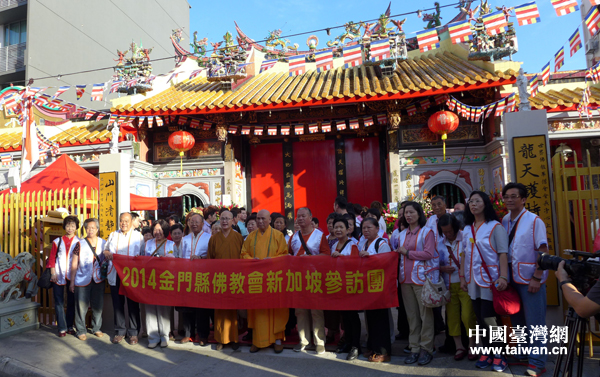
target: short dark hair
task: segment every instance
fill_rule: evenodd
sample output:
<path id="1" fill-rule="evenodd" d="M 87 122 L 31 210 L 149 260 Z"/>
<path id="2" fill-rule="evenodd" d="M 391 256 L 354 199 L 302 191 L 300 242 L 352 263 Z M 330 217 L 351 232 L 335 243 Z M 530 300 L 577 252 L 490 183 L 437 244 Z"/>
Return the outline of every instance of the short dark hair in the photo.
<path id="1" fill-rule="evenodd" d="M 232 213 L 233 218 L 237 217 L 240 213 L 242 211 L 238 208 L 233 208 L 229 211 Z"/>
<path id="2" fill-rule="evenodd" d="M 406 206 L 406 204 L 410 202 L 411 201 L 403 201 L 400 203 L 400 207 L 402 208 Z"/>
<path id="3" fill-rule="evenodd" d="M 167 218 L 167 222 L 168 220 L 172 220 L 177 223 L 178 223 L 180 219 L 177 215 L 174 214 L 170 216 Z"/>
<path id="4" fill-rule="evenodd" d="M 213 206 L 211 206 L 209 207 L 204 209 L 204 218 L 209 218 L 207 217 L 211 216 L 217 212 L 217 208 Z"/>
<path id="5" fill-rule="evenodd" d="M 443 214 L 438 220 L 437 228 L 438 230 L 438 234 L 442 235 L 443 234 L 442 230 L 442 226 L 452 225 L 453 230 L 456 235 L 460 230 L 460 224 L 457 218 L 451 214 Z"/>
<path id="6" fill-rule="evenodd" d="M 346 229 L 350 228 L 347 220 L 344 216 L 335 216 L 333 219 L 333 225 L 335 228 L 335 224 L 339 222 L 343 223 Z"/>
<path id="7" fill-rule="evenodd" d="M 416 210 L 419 216 L 418 223 L 421 228 L 425 226 L 427 222 L 427 219 L 424 212 L 422 207 L 418 202 L 410 201 L 404 204 L 405 211 L 406 211 L 406 207 L 411 207 L 415 210 Z M 402 225 L 406 228 L 410 227 L 409 226 L 409 225 L 404 215 L 402 218 Z"/>
<path id="8" fill-rule="evenodd" d="M 528 191 L 526 187 L 526 186 L 521 183 L 518 183 L 510 182 L 503 187 L 502 192 L 503 197 L 509 189 L 517 189 L 519 192 L 519 196 L 522 198 L 528 198 Z"/>
<path id="9" fill-rule="evenodd" d="M 70 223 L 74 223 L 76 227 L 76 229 L 79 229 L 79 226 L 80 222 L 77 216 L 71 215 L 67 216 L 63 219 L 63 229 L 66 229 L 66 226 Z"/>
<path id="10" fill-rule="evenodd" d="M 484 203 L 484 216 L 486 222 L 493 221 L 498 221 L 498 218 L 493 206 L 489 197 L 485 192 L 479 191 L 472 191 L 469 197 L 469 201 L 475 195 L 479 195 L 482 199 Z M 469 204 L 467 205 L 465 211 L 465 225 L 473 225 L 475 221 L 475 216 L 471 213 Z"/>
<path id="11" fill-rule="evenodd" d="M 365 218 L 361 223 L 361 230 L 365 223 L 370 223 L 374 226 L 379 229 L 379 225 L 378 221 L 372 218 Z"/>
<path id="12" fill-rule="evenodd" d="M 218 210 L 219 216 L 224 212 L 227 211 L 229 211 L 229 209 L 225 207 L 222 207 Z"/>
<path id="13" fill-rule="evenodd" d="M 343 196 L 337 196 L 334 202 L 340 209 L 347 210 L 348 203 L 347 199 Z"/>
<path id="14" fill-rule="evenodd" d="M 271 226 L 274 227 L 274 224 L 277 219 L 282 218 L 284 219 L 284 223 L 286 222 L 285 219 L 285 218 L 282 214 L 278 213 L 275 213 L 271 214 Z"/>
<path id="15" fill-rule="evenodd" d="M 431 201 L 438 200 L 442 200 L 445 204 L 446 202 L 446 201 L 445 197 L 444 197 L 440 195 L 438 195 L 434 196 L 431 200 Z"/>
<path id="16" fill-rule="evenodd" d="M 153 233 L 153 231 L 158 224 L 161 227 L 164 237 L 166 237 L 169 235 L 170 227 L 167 221 L 163 220 L 164 219 L 159 219 L 153 223 L 151 228 Z"/>
<path id="17" fill-rule="evenodd" d="M 334 213 L 330 213 L 327 218 L 326 222 L 328 223 L 330 219 L 336 220 L 334 219 L 338 216 L 337 213 L 333 212 Z"/>
<path id="18" fill-rule="evenodd" d="M 383 208 L 383 206 L 381 202 L 377 201 L 373 201 L 370 206 L 370 208 L 374 209 L 378 209 L 381 213 L 381 211 Z"/>
<path id="19" fill-rule="evenodd" d="M 149 227 L 143 227 L 142 230 L 142 235 L 144 235 L 149 233 L 149 234 L 153 235 L 152 228 L 148 226 Z"/>
<path id="20" fill-rule="evenodd" d="M 378 222 L 381 217 L 381 213 L 379 209 L 375 208 L 370 208 L 367 210 L 367 214 L 371 214 L 375 216 L 376 216 Z"/>
<path id="21" fill-rule="evenodd" d="M 182 225 L 179 223 L 177 223 L 175 224 L 174 225 L 170 227 L 169 233 L 170 233 L 177 229 L 181 230 L 183 234 L 184 229 Z"/>
<path id="22" fill-rule="evenodd" d="M 253 213 L 249 216 L 247 218 L 245 222 L 245 226 L 247 227 L 247 226 L 250 221 L 255 221 L 256 223 L 257 219 L 257 215 Z"/>
<path id="23" fill-rule="evenodd" d="M 132 218 L 132 220 L 135 220 L 136 218 L 140 217 L 139 214 L 138 214 L 134 212 L 130 212 L 130 214 Z"/>
<path id="24" fill-rule="evenodd" d="M 348 220 L 352 220 L 354 225 L 354 230 L 351 236 L 358 239 L 360 236 L 360 231 L 359 233 L 358 228 L 356 225 L 356 218 L 355 214 L 351 213 L 347 213 L 342 216 Z"/>
<path id="25" fill-rule="evenodd" d="M 241 214 L 241 211 L 246 211 L 246 208 L 244 207 L 240 207 L 239 210 Z"/>
<path id="26" fill-rule="evenodd" d="M 353 204 L 354 209 L 354 213 L 357 215 L 360 215 L 362 213 L 363 209 L 363 208 L 360 204 L 356 203 Z"/>
<path id="27" fill-rule="evenodd" d="M 318 218 L 314 217 L 313 216 L 311 221 L 315 223 L 318 227 L 319 224 L 319 222 Z"/>
<path id="28" fill-rule="evenodd" d="M 309 214 L 312 218 L 312 212 L 309 208 L 305 206 L 306 207 L 301 207 L 297 209 L 296 214 L 297 216 L 298 211 L 302 210 L 303 209 L 307 211 L 308 211 Z"/>

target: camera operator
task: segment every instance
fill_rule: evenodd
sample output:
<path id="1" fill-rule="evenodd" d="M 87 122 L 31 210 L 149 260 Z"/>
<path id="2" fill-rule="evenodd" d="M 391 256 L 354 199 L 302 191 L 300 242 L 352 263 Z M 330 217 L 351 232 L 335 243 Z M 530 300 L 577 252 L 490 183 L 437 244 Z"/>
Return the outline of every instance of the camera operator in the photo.
<path id="1" fill-rule="evenodd" d="M 581 318 L 587 318 L 595 314 L 600 313 L 600 279 L 589 291 L 587 296 L 583 296 L 576 288 L 573 284 L 568 274 L 564 268 L 565 264 L 565 261 L 561 261 L 555 273 L 556 277 L 559 282 L 559 288 L 563 293 L 567 301 Z"/>

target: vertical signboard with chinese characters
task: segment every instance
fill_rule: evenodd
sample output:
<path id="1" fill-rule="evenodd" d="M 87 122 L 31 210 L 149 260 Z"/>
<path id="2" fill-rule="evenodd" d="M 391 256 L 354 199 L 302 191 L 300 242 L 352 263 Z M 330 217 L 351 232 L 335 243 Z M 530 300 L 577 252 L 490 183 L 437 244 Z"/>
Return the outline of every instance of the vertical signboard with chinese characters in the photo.
<path id="1" fill-rule="evenodd" d="M 106 239 L 112 232 L 117 230 L 118 226 L 118 191 L 117 172 L 105 172 L 99 174 L 99 220 L 100 226 L 99 233 L 99 237 Z"/>
<path id="2" fill-rule="evenodd" d="M 336 139 L 335 142 L 336 173 L 336 179 L 337 195 L 347 197 L 346 176 L 345 153 L 345 141 L 342 139 Z"/>
<path id="3" fill-rule="evenodd" d="M 286 224 L 288 229 L 294 229 L 294 206 L 293 189 L 294 185 L 293 180 L 293 148 L 291 142 L 284 142 L 282 146 L 283 160 L 284 188 L 284 215 L 286 218 Z"/>
<path id="4" fill-rule="evenodd" d="M 529 211 L 537 215 L 544 221 L 547 230 L 548 248 L 551 255 L 556 255 L 554 240 L 554 231 L 552 215 L 552 195 L 550 183 L 549 168 L 546 138 L 543 134 L 535 136 L 517 137 L 513 138 L 514 156 L 515 167 L 513 180 L 517 182 L 525 185 L 528 191 L 528 196 L 525 207 Z M 554 304 L 549 298 L 548 304 Z"/>

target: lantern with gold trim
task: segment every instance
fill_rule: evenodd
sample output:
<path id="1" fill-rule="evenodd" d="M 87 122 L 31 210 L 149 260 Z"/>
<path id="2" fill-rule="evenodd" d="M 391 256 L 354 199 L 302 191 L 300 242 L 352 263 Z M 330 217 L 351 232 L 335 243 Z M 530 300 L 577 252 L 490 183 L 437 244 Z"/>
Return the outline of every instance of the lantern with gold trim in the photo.
<path id="1" fill-rule="evenodd" d="M 174 150 L 179 152 L 180 158 L 180 171 L 182 174 L 182 160 L 184 153 L 188 151 L 193 148 L 195 144 L 195 140 L 192 134 L 188 132 L 179 130 L 173 133 L 169 136 L 168 141 L 170 148 Z"/>
<path id="2" fill-rule="evenodd" d="M 458 116 L 454 113 L 449 111 L 439 111 L 434 114 L 429 118 L 428 123 L 428 127 L 432 132 L 440 135 L 443 142 L 443 155 L 445 161 L 445 155 L 446 151 L 445 147 L 445 143 L 448 134 L 454 132 L 457 128 L 459 124 L 459 120 Z"/>

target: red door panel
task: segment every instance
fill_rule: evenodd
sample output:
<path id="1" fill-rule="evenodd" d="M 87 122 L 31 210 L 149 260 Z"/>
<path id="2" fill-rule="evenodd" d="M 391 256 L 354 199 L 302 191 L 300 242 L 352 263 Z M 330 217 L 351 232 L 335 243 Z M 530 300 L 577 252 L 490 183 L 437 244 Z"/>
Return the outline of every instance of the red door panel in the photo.
<path id="1" fill-rule="evenodd" d="M 260 144 L 251 147 L 251 183 L 252 211 L 256 212 L 263 209 L 268 209 L 271 213 L 275 212 L 284 213 L 283 206 L 283 184 L 284 180 L 283 173 L 283 163 L 282 144 Z"/>
<path id="2" fill-rule="evenodd" d="M 370 137 L 364 139 L 360 138 L 346 139 L 345 145 L 346 174 L 348 195 L 347 197 L 349 202 L 358 204 L 369 207 L 371 203 L 376 200 L 382 202 L 381 173 L 379 147 L 379 141 L 377 137 Z"/>
<path id="3" fill-rule="evenodd" d="M 300 142 L 293 143 L 294 200 L 295 210 L 302 207 L 308 207 L 315 217 L 319 218 L 321 230 L 326 231 L 326 218 L 333 210 L 333 203 L 335 199 L 337 190 L 336 179 L 335 152 L 333 139 L 326 141 Z"/>

